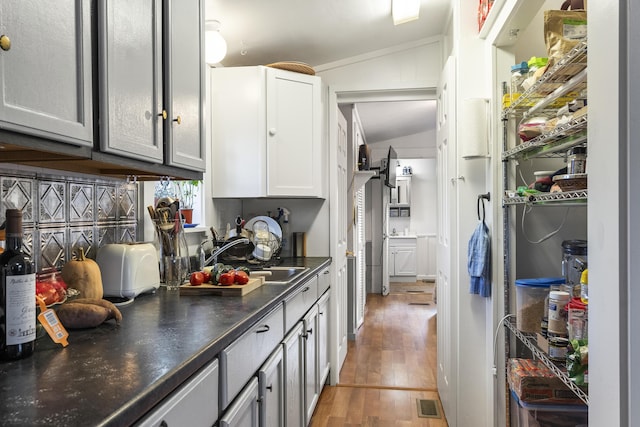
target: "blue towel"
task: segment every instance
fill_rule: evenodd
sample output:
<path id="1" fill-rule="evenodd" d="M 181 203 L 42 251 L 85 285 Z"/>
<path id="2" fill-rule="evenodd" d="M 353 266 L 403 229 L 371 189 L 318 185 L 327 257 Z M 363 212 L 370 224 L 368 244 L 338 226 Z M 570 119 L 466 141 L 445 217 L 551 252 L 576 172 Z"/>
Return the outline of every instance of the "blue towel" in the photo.
<path id="1" fill-rule="evenodd" d="M 471 237 L 468 248 L 468 270 L 470 277 L 470 293 L 480 295 L 484 297 L 491 297 L 491 252 L 489 230 L 485 223 L 481 220 Z"/>

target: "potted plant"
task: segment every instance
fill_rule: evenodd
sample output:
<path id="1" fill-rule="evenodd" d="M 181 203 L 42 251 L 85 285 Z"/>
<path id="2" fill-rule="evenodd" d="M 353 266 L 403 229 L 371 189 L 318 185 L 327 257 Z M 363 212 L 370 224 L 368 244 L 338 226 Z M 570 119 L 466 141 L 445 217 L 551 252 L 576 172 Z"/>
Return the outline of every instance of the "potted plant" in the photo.
<path id="1" fill-rule="evenodd" d="M 201 181 L 197 180 L 188 180 L 184 181 L 176 181 L 179 193 L 180 207 L 181 213 L 186 223 L 191 224 L 192 220 L 193 208 L 195 199 L 198 194 L 198 191 Z"/>

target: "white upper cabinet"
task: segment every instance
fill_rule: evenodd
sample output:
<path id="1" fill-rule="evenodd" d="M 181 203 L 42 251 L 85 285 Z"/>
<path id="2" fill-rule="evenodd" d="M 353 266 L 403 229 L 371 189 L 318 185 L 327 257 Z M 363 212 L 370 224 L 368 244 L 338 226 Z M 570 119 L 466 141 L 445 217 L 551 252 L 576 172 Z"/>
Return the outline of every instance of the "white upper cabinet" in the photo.
<path id="1" fill-rule="evenodd" d="M 323 166 L 321 146 L 321 85 L 319 77 L 261 66 L 212 69 L 211 77 L 212 151 L 212 197 L 322 197 L 322 184 Z"/>
<path id="2" fill-rule="evenodd" d="M 204 64 L 202 58 L 202 8 L 200 0 L 176 1 L 165 0 L 118 2 L 101 0 L 99 12 L 101 123 L 101 150 L 141 160 L 199 171 L 205 170 L 204 142 L 203 97 L 201 90 L 203 86 Z"/>
<path id="3" fill-rule="evenodd" d="M 201 171 L 205 170 L 204 91 L 205 84 L 204 77 L 205 71 L 203 57 L 204 50 L 203 19 L 203 8 L 201 0 L 165 0 L 165 38 L 171 41 L 165 44 L 165 72 L 164 83 L 165 107 L 168 117 L 165 124 L 166 164 L 183 168 Z"/>
<path id="4" fill-rule="evenodd" d="M 163 163 L 162 70 L 162 8 L 160 0 L 132 2 L 101 0 L 99 4 L 100 80 L 101 151 L 115 153 L 142 160 L 152 161 L 159 163 Z"/>
<path id="5" fill-rule="evenodd" d="M 90 3 L 80 0 L 61 0 L 53 2 L 42 2 L 18 0 L 1 0 L 0 5 L 0 33 L 3 37 L 0 52 L 0 128 L 84 146 L 91 146 L 93 142 L 93 126 Z"/>

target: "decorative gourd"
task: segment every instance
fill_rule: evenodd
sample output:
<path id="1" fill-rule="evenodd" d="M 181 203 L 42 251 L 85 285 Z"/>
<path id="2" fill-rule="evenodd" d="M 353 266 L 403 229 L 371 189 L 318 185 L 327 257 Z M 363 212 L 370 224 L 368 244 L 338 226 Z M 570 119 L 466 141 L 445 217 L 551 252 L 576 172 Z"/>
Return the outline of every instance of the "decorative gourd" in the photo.
<path id="1" fill-rule="evenodd" d="M 103 287 L 100 269 L 97 263 L 93 260 L 85 256 L 84 249 L 80 248 L 77 254 L 77 259 L 68 261 L 63 267 L 61 273 L 64 280 L 68 287 L 78 289 L 80 298 L 93 298 L 102 299 L 103 295 Z"/>

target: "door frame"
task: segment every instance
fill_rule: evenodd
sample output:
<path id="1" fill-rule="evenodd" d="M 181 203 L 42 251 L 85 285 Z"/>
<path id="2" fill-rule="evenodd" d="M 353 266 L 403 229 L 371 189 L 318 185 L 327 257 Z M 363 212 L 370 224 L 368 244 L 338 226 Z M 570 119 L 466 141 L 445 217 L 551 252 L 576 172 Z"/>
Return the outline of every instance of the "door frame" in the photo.
<path id="1" fill-rule="evenodd" d="M 328 170 L 334 170 L 337 152 L 336 148 L 337 142 L 337 124 L 335 120 L 339 104 L 373 102 L 399 101 L 436 100 L 436 87 L 427 87 L 417 84 L 414 88 L 394 89 L 365 89 L 349 87 L 332 86 L 328 87 L 327 127 L 329 146 L 329 159 Z M 341 304 L 331 303 L 330 308 L 332 322 L 330 334 L 330 362 L 331 366 L 330 383 L 334 385 L 339 383 L 339 376 L 342 363 L 340 352 L 339 332 L 336 320 L 339 318 L 338 308 Z M 337 230 L 334 225 L 338 223 L 338 212 L 330 212 L 330 254 L 335 260 L 337 255 Z M 329 186 L 326 193 L 329 201 L 329 206 L 339 206 L 338 199 L 338 189 L 334 187 L 334 182 L 330 177 Z M 338 273 L 336 268 L 331 268 L 331 283 L 338 283 Z M 331 299 L 338 298 L 337 292 L 332 285 Z"/>

